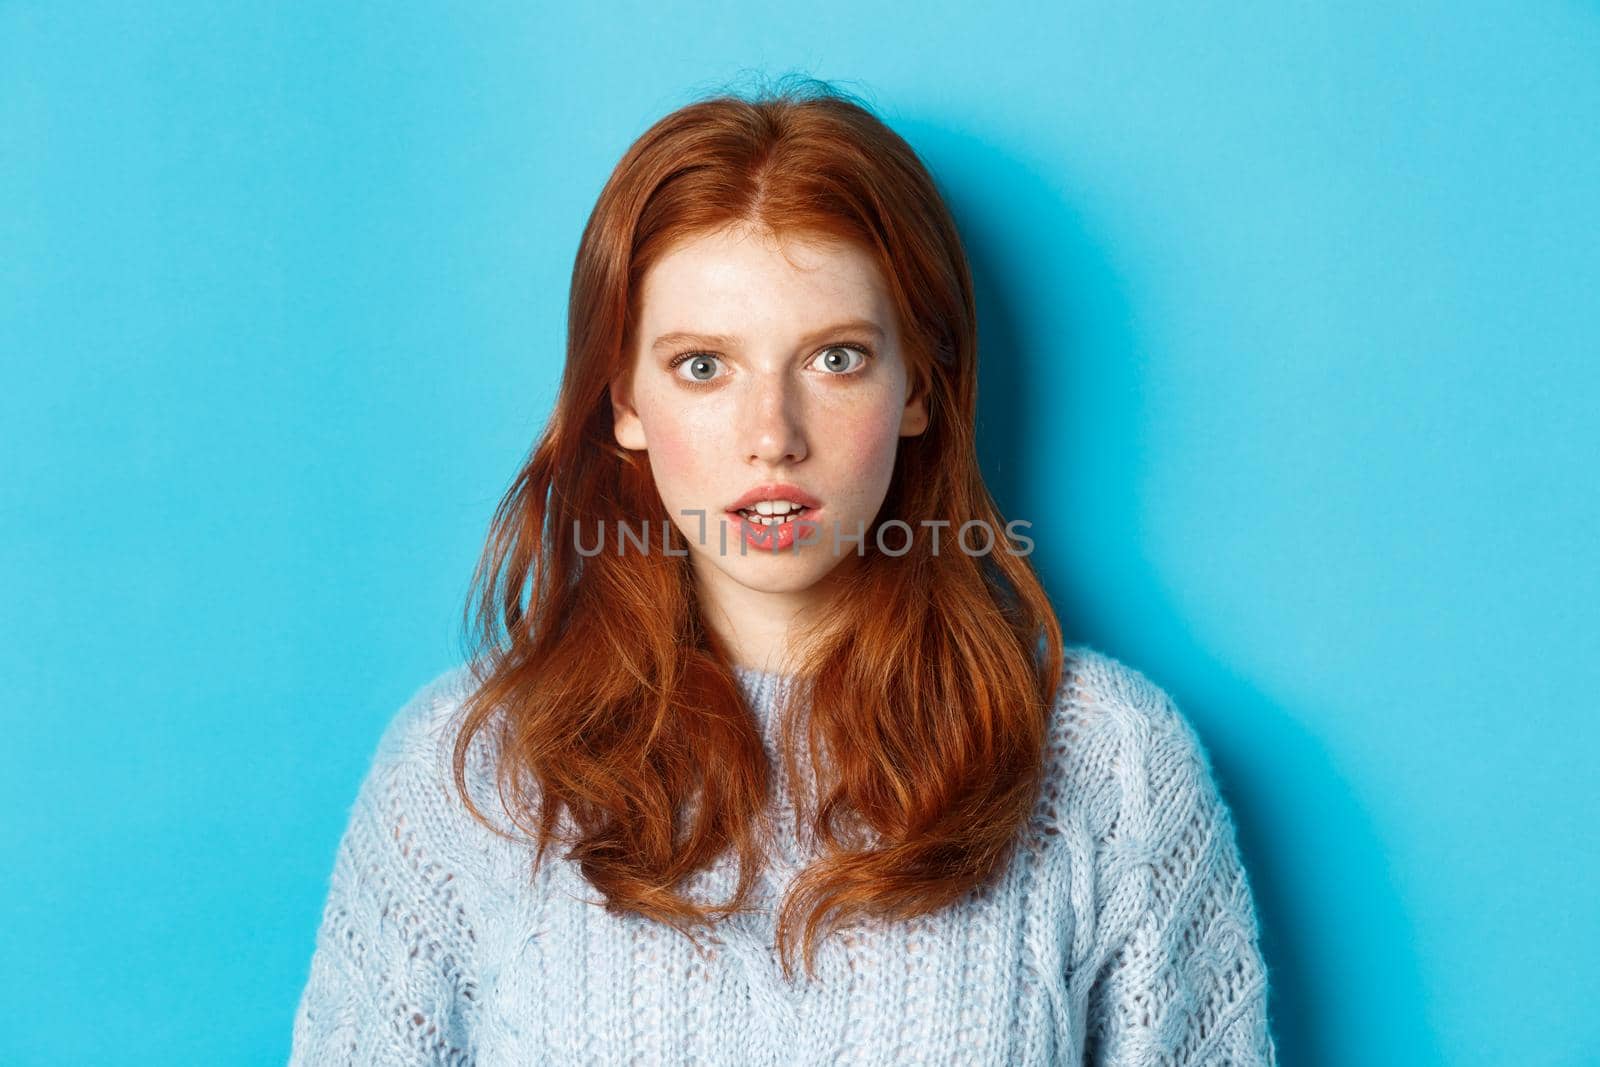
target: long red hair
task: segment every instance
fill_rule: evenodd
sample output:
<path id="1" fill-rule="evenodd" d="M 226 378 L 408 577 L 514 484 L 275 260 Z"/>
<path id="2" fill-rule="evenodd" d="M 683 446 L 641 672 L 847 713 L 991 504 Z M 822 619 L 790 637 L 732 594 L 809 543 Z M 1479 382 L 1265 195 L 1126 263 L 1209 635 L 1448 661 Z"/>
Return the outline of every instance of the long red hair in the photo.
<path id="1" fill-rule="evenodd" d="M 808 976 L 817 939 L 855 915 L 894 921 L 938 910 L 995 876 L 1009 855 L 1040 788 L 1049 707 L 1062 679 L 1060 627 L 1030 563 L 1013 546 L 980 474 L 974 440 L 977 338 L 972 282 L 960 238 L 935 183 L 911 147 L 855 97 L 810 78 L 745 97 L 728 93 L 692 103 L 660 119 L 631 145 L 605 184 L 583 233 L 572 272 L 565 367 L 550 420 L 495 512 L 464 617 L 474 681 L 453 755 L 455 785 L 475 817 L 500 833 L 472 802 L 463 771 L 473 735 L 495 724 L 499 795 L 513 821 L 537 842 L 534 867 L 558 844 L 612 910 L 635 912 L 686 932 L 743 907 L 765 856 L 770 765 L 721 643 L 702 621 L 687 557 L 666 552 L 578 554 L 571 533 L 646 518 L 665 531 L 669 522 L 644 456 L 615 444 L 608 384 L 628 372 L 641 278 L 664 251 L 686 238 L 737 223 L 755 224 L 776 234 L 845 238 L 874 253 L 896 306 L 912 389 L 925 391 L 930 423 L 923 435 L 901 439 L 889 492 L 875 522 L 945 523 L 940 551 L 918 535 L 903 556 L 880 553 L 873 530 L 833 605 L 793 636 L 806 710 L 809 795 L 795 798 L 800 837 L 816 857 L 794 880 L 779 910 L 777 942 L 786 977 L 797 930 Z M 733 898 L 702 908 L 677 886 L 732 848 L 741 871 Z M 995 550 L 983 556 L 950 550 L 956 530 L 977 519 L 996 533 Z M 790 782 L 801 782 L 798 718 L 782 707 L 783 758 Z M 675 553 L 689 547 L 674 527 Z M 906 539 L 885 534 L 891 552 Z"/>

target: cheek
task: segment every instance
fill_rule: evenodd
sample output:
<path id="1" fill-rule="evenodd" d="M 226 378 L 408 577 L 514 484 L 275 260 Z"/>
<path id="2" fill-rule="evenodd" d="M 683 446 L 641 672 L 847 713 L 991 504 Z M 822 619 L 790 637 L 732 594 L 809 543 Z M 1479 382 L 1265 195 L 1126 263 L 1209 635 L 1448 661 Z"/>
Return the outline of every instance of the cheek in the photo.
<path id="1" fill-rule="evenodd" d="M 703 489 L 703 474 L 717 452 L 716 442 L 711 427 L 674 411 L 658 409 L 642 416 L 645 422 L 649 461 L 657 486 L 665 502 L 676 507 L 701 507 L 701 502 L 682 499 L 686 494 L 694 494 Z"/>
<path id="2" fill-rule="evenodd" d="M 903 401 L 900 396 L 893 394 L 873 410 L 871 419 L 858 432 L 863 448 L 869 449 L 876 455 L 892 458 L 899 445 L 899 430 L 902 417 Z"/>
<path id="3" fill-rule="evenodd" d="M 678 425 L 669 422 L 647 426 L 648 448 L 651 461 L 657 468 L 670 472 L 693 464 L 697 451 L 693 445 L 698 436 Z"/>
<path id="4" fill-rule="evenodd" d="M 864 476 L 875 476 L 885 482 L 891 473 L 899 442 L 899 406 L 885 404 L 852 420 L 842 427 L 837 439 L 845 451 L 853 468 Z"/>

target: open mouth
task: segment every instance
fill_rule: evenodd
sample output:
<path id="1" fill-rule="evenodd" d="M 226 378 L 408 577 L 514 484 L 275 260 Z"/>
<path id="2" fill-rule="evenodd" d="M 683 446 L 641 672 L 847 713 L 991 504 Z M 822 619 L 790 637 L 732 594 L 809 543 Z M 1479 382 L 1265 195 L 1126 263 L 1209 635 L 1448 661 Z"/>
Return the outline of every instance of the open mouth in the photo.
<path id="1" fill-rule="evenodd" d="M 803 516 L 810 513 L 813 509 L 803 506 L 795 506 L 781 512 L 775 509 L 769 514 L 763 514 L 755 507 L 736 509 L 732 514 L 737 514 L 754 524 L 764 526 L 777 526 L 790 523 Z"/>

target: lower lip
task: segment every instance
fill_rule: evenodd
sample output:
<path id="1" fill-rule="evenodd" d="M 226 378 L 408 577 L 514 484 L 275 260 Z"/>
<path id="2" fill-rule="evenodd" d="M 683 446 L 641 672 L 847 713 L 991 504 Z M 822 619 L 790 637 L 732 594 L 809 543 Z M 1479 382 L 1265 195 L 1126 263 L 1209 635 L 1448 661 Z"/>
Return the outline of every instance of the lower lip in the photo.
<path id="1" fill-rule="evenodd" d="M 725 513 L 737 522 L 742 540 L 751 547 L 759 550 L 776 552 L 793 549 L 797 535 L 797 528 L 802 522 L 812 524 L 809 528 L 813 534 L 821 528 L 815 525 L 818 509 L 808 507 L 795 519 L 776 525 L 764 525 L 752 522 L 736 510 Z"/>

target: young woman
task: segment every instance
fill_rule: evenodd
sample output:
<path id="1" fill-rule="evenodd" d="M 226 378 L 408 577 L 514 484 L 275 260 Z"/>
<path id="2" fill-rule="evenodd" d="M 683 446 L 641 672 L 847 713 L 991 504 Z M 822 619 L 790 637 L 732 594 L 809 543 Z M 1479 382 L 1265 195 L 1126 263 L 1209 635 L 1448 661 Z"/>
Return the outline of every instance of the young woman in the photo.
<path id="1" fill-rule="evenodd" d="M 293 1034 L 292 1064 L 1272 1064 L 1257 921 L 1230 817 L 1195 733 L 1161 688 L 1106 654 L 1064 640 L 1027 557 L 1026 523 L 1003 521 L 980 479 L 975 449 L 976 329 L 971 281 L 960 240 L 934 183 L 913 150 L 855 99 L 813 82 L 756 96 L 707 98 L 664 117 L 631 146 L 604 187 L 580 243 L 571 284 L 567 362 L 551 421 L 498 509 L 474 582 L 476 647 L 466 663 L 419 690 L 386 731 L 345 830 Z"/>

